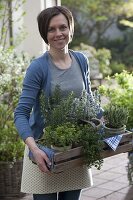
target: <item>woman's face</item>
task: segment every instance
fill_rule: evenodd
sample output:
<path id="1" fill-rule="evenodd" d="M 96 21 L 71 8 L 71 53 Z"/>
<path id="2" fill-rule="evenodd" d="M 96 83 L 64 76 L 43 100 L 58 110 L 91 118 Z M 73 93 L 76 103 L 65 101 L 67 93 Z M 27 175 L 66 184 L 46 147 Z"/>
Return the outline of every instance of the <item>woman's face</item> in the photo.
<path id="1" fill-rule="evenodd" d="M 59 50 L 63 49 L 67 46 L 71 39 L 69 25 L 68 27 L 68 22 L 66 18 L 63 14 L 59 14 L 59 15 L 53 17 L 50 21 L 48 29 L 47 38 L 48 42 L 50 46 L 50 48 L 56 49 Z"/>

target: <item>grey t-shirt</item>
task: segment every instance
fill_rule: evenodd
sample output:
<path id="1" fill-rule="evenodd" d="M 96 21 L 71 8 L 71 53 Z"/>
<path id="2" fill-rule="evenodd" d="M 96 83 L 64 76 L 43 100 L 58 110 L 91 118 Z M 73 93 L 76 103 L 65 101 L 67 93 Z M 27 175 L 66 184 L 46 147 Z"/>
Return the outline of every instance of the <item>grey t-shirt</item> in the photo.
<path id="1" fill-rule="evenodd" d="M 67 69 L 59 69 L 53 62 L 49 54 L 49 66 L 51 74 L 51 92 L 52 94 L 54 90 L 56 85 L 59 85 L 63 96 L 67 96 L 72 90 L 76 96 L 77 97 L 79 97 L 80 96 L 83 89 L 85 88 L 81 71 L 80 67 L 78 63 L 72 54 L 70 54 L 72 61 L 71 66 Z"/>

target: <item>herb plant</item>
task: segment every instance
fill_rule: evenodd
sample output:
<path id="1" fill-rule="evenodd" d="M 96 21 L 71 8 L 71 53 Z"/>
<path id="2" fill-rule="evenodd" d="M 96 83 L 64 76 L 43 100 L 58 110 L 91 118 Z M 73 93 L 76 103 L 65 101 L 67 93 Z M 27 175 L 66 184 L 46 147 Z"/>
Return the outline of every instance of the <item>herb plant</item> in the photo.
<path id="1" fill-rule="evenodd" d="M 111 104 L 107 106 L 104 111 L 104 117 L 106 126 L 112 128 L 120 128 L 127 124 L 128 116 L 128 109 L 122 106 L 119 106 L 115 104 Z"/>
<path id="2" fill-rule="evenodd" d="M 54 127 L 55 127 L 58 125 L 60 125 L 65 122 L 71 122 L 76 123 L 79 119 L 83 119 L 90 120 L 93 118 L 96 118 L 98 113 L 99 113 L 101 108 L 100 105 L 100 96 L 98 92 L 99 91 L 94 91 L 93 96 L 93 97 L 84 90 L 83 90 L 81 95 L 80 98 L 75 98 L 75 96 L 73 92 L 69 93 L 67 97 L 66 98 L 62 98 L 61 95 L 61 91 L 59 87 L 57 86 L 55 89 L 54 95 L 48 98 L 42 93 L 40 97 L 40 101 L 42 114 L 46 121 L 46 126 L 50 125 Z"/>
<path id="3" fill-rule="evenodd" d="M 124 107 L 128 109 L 129 115 L 127 123 L 127 129 L 129 130 L 133 129 L 133 93 L 133 73 L 130 73 L 126 71 L 124 71 L 120 74 L 116 74 L 112 77 L 108 77 L 106 80 L 106 84 L 103 85 L 99 87 L 99 91 L 101 96 L 105 96 L 112 104 L 116 104 L 120 106 Z"/>
<path id="4" fill-rule="evenodd" d="M 81 125 L 79 128 L 80 132 L 81 131 L 79 135 L 79 141 L 81 145 L 82 147 L 83 145 L 83 150 L 84 160 L 87 166 L 90 167 L 94 166 L 98 169 L 100 169 L 103 163 L 103 159 L 101 155 L 103 148 L 103 144 L 104 144 L 103 140 L 103 136 L 100 134 L 98 134 L 95 128 L 87 124 L 85 125 Z"/>
<path id="5" fill-rule="evenodd" d="M 49 147 L 52 145 L 60 147 L 66 147 L 68 144 L 73 146 L 79 144 L 79 146 L 83 146 L 84 156 L 86 164 L 90 167 L 94 164 L 99 170 L 103 162 L 102 160 L 100 152 L 102 148 L 101 142 L 102 143 L 100 134 L 98 134 L 96 129 L 89 124 L 84 125 L 78 122 L 81 119 L 92 120 L 90 119 L 95 118 L 100 111 L 100 98 L 98 93 L 96 90 L 93 94 L 93 98 L 92 99 L 88 93 L 84 90 L 79 98 L 75 98 L 74 92 L 69 93 L 67 97 L 62 97 L 60 88 L 57 86 L 52 96 L 48 98 L 44 93 L 41 94 L 40 99 L 41 110 L 42 114 L 45 119 L 45 123 L 46 127 L 45 126 L 44 134 L 40 141 L 41 144 Z"/>
<path id="6" fill-rule="evenodd" d="M 44 144 L 48 146 L 52 145 L 55 146 L 61 147 L 72 146 L 73 142 L 76 141 L 77 141 L 78 137 L 77 130 L 74 124 L 70 123 L 71 122 L 67 122 L 63 124 L 59 126 L 58 126 L 54 129 L 50 126 L 46 127 L 45 132 L 45 133 L 42 138 L 43 144 Z"/>
<path id="7" fill-rule="evenodd" d="M 72 113 L 73 117 L 77 120 L 81 119 L 90 120 L 97 117 L 98 113 L 100 113 L 100 108 L 101 110 L 100 103 L 100 96 L 97 90 L 93 92 L 93 98 L 88 93 L 84 90 L 83 90 L 80 98 L 75 98 L 73 102 Z"/>

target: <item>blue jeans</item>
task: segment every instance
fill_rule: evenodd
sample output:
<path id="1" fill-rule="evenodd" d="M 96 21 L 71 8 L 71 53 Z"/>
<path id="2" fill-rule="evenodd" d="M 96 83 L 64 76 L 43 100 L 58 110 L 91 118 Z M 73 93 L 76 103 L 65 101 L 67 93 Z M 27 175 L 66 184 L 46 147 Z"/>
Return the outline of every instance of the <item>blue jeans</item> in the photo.
<path id="1" fill-rule="evenodd" d="M 33 200 L 74 200 L 79 200 L 81 190 L 72 190 L 74 191 L 59 192 L 58 195 L 58 199 L 57 198 L 57 193 L 47 194 L 33 194 Z"/>

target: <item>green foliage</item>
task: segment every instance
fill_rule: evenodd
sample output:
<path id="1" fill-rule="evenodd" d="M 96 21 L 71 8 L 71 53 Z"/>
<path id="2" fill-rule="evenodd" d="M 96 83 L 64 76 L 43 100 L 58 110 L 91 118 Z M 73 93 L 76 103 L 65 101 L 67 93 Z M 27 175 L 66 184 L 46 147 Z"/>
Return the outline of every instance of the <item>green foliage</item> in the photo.
<path id="1" fill-rule="evenodd" d="M 115 104 L 110 104 L 105 108 L 104 112 L 104 116 L 105 122 L 109 128 L 120 128 L 127 124 L 127 122 L 129 114 L 127 108 L 123 107 L 124 106 L 119 106 Z"/>
<path id="2" fill-rule="evenodd" d="M 111 51 L 112 59 L 112 61 L 111 68 L 114 72 L 113 75 L 115 72 L 115 71 L 118 72 L 119 73 L 122 68 L 126 68 L 125 67 L 121 65 L 125 65 L 127 68 L 127 69 L 132 71 L 133 65 L 133 58 L 132 54 L 133 50 L 133 30 L 129 30 L 129 29 L 125 31 L 124 37 L 119 38 L 112 40 L 110 40 L 107 38 L 102 39 L 98 41 L 97 47 L 99 48 L 103 47 L 103 46 Z M 114 64 L 118 63 L 117 67 L 118 71 L 115 70 L 115 68 Z"/>
<path id="3" fill-rule="evenodd" d="M 10 118 L 12 118 L 8 112 L 10 111 L 4 105 L 0 105 L 0 161 L 8 161 L 13 163 L 14 162 L 22 159 L 23 155 L 24 148 L 24 144 L 22 140 L 20 138 L 15 127 L 14 126 L 13 120 Z M 8 118 L 7 120 L 7 116 L 8 114 Z"/>
<path id="4" fill-rule="evenodd" d="M 106 81 L 106 86 L 105 84 L 99 87 L 99 91 L 101 95 L 106 96 L 111 103 L 114 104 L 127 108 L 129 112 L 129 117 L 127 123 L 127 129 L 129 129 L 133 128 L 133 73 L 130 73 L 126 71 L 121 72 L 123 73 L 117 74 L 116 74 L 112 77 L 108 77 L 108 79 Z"/>
<path id="5" fill-rule="evenodd" d="M 59 125 L 54 129 L 50 126 L 46 127 L 45 132 L 45 133 L 42 138 L 44 144 L 48 146 L 51 145 L 57 146 L 60 147 L 65 147 L 73 144 L 74 141 L 77 141 L 77 131 L 75 125 L 69 122 L 67 122 L 60 125 Z"/>
<path id="6" fill-rule="evenodd" d="M 46 126 L 43 137 L 41 138 L 39 142 L 44 145 L 51 146 L 51 145 L 66 148 L 67 145 L 72 145 L 72 146 L 76 144 L 83 145 L 83 148 L 85 156 L 86 164 L 90 167 L 93 165 L 99 169 L 100 169 L 102 163 L 102 159 L 100 155 L 101 145 L 100 147 L 101 142 L 99 140 L 101 139 L 100 134 L 96 134 L 97 130 L 89 124 L 85 125 L 86 126 L 81 125 L 81 120 L 79 124 L 80 119 L 90 120 L 95 117 L 100 111 L 100 99 L 98 91 L 94 91 L 92 99 L 86 92 L 87 91 L 82 91 L 80 98 L 75 98 L 75 94 L 71 92 L 67 97 L 62 97 L 60 88 L 57 86 L 53 95 L 48 98 L 42 93 L 40 97 L 40 102 L 42 114 L 46 120 Z"/>
<path id="7" fill-rule="evenodd" d="M 127 17 L 129 17 L 133 16 L 133 14 L 132 10 L 133 4 L 132 0 L 125 1 L 123 0 L 118 0 L 120 1 L 114 0 L 88 0 L 90 1 L 82 0 L 76 1 L 76 2 L 72 0 L 66 1 L 68 0 L 62 0 L 62 5 L 64 5 L 68 7 L 72 12 L 74 16 L 76 25 L 75 28 L 75 37 L 72 43 L 73 44 L 75 43 L 75 39 L 77 40 L 76 43 L 80 37 L 86 37 L 86 33 L 88 38 L 86 41 L 86 43 L 92 44 L 96 46 L 100 38 L 103 38 L 103 36 L 107 29 L 112 26 L 112 24 L 116 23 L 120 16 L 123 16 L 123 19 L 127 19 Z"/>
<path id="8" fill-rule="evenodd" d="M 95 118 L 100 111 L 100 97 L 98 91 L 94 91 L 93 93 L 93 97 L 92 97 L 84 90 L 83 90 L 81 95 L 80 98 L 75 98 L 75 96 L 73 92 L 70 92 L 67 97 L 62 97 L 61 94 L 60 88 L 57 86 L 54 93 L 51 97 L 47 98 L 42 91 L 42 93 L 40 96 L 40 102 L 42 114 L 45 119 L 46 126 L 51 126 L 54 128 L 66 122 L 70 122 L 73 121 L 73 123 L 77 122 L 78 120 L 82 118 L 83 119 L 90 120 L 93 118 Z"/>
<path id="9" fill-rule="evenodd" d="M 79 45 L 82 42 L 86 44 L 89 44 L 93 46 L 98 49 L 105 48 L 110 50 L 112 58 L 111 59 L 112 62 L 116 62 L 119 64 L 113 63 L 110 67 L 108 64 L 103 68 L 104 65 L 100 65 L 103 72 L 104 76 L 122 72 L 123 68 L 124 68 L 123 63 L 128 68 L 126 69 L 132 71 L 133 67 L 133 58 L 132 54 L 133 50 L 133 30 L 132 26 L 133 22 L 133 1 L 131 0 L 126 1 L 122 0 L 118 1 L 107 0 L 100 0 L 92 1 L 94 0 L 85 1 L 87 0 L 82 0 L 75 2 L 72 0 L 66 1 L 68 0 L 62 0 L 62 4 L 68 7 L 72 12 L 74 16 L 75 22 L 75 36 L 70 46 L 72 48 Z M 116 24 L 119 30 L 123 31 L 122 36 L 115 39 L 106 38 L 105 34 L 108 29 L 115 24 Z M 124 21 L 124 23 L 126 19 L 126 24 L 122 26 L 120 22 Z M 121 27 L 125 27 L 125 30 L 121 29 Z M 117 67 L 117 70 L 114 69 Z M 100 58 L 102 59 L 102 55 Z M 112 69 L 112 74 L 111 72 Z"/>
<path id="10" fill-rule="evenodd" d="M 100 96 L 97 90 L 93 92 L 93 100 L 92 98 L 86 91 L 82 91 L 82 93 L 80 99 L 76 98 L 75 99 L 73 102 L 72 106 L 72 110 L 71 114 L 76 121 L 80 120 L 78 119 L 83 119 L 91 121 L 92 118 L 96 118 L 98 114 L 99 112 L 100 114 Z"/>
<path id="11" fill-rule="evenodd" d="M 59 87 L 57 86 L 54 91 L 53 95 L 48 98 L 47 98 L 43 92 L 41 93 L 40 98 L 41 111 L 43 116 L 45 119 L 46 126 L 52 126 L 53 129 L 59 125 L 61 125 L 66 122 L 70 122 L 71 120 L 71 113 L 70 113 L 72 109 L 73 105 L 74 95 L 72 91 L 70 94 L 66 97 L 68 98 L 62 98 L 61 93 L 61 91 Z"/>
<path id="12" fill-rule="evenodd" d="M 110 68 L 112 72 L 111 75 L 113 75 L 117 73 L 121 73 L 124 69 L 125 70 L 126 67 L 125 66 L 123 63 L 119 63 L 116 61 L 112 61 L 110 65 Z"/>
<path id="13" fill-rule="evenodd" d="M 101 155 L 103 148 L 103 138 L 101 134 L 98 134 L 96 130 L 91 126 L 87 124 L 88 125 L 81 125 L 79 129 L 80 130 L 79 139 L 80 144 L 83 146 L 83 150 L 85 163 L 86 163 L 88 167 L 90 167 L 94 166 L 98 169 L 100 169 L 103 163 L 103 159 L 102 159 Z"/>
<path id="14" fill-rule="evenodd" d="M 105 48 L 101 48 L 103 49 L 98 49 L 96 55 L 96 59 L 100 60 L 99 61 L 100 71 L 103 75 L 105 78 L 106 76 L 111 74 L 110 63 L 111 58 L 111 54 L 110 50 L 109 50 Z"/>
<path id="15" fill-rule="evenodd" d="M 13 122 L 13 113 L 16 106 L 17 105 L 19 96 L 21 91 L 22 81 L 25 69 L 29 62 L 28 61 L 29 59 L 23 54 L 20 55 L 13 50 L 9 49 L 8 50 L 4 50 L 0 49 L 0 80 L 1 84 L 0 91 L 0 160 L 3 161 L 10 161 L 14 162 L 15 160 L 22 159 L 23 152 L 24 148 L 24 145 L 19 136 Z"/>

